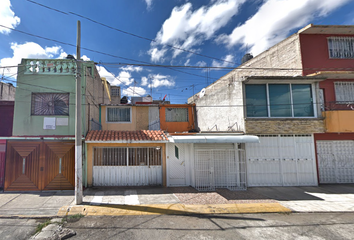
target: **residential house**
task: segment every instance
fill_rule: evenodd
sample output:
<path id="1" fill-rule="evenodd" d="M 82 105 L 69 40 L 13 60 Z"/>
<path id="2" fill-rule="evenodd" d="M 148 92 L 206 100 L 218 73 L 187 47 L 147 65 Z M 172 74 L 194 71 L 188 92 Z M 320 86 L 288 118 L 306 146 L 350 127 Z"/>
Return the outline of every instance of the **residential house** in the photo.
<path id="1" fill-rule="evenodd" d="M 75 59 L 23 59 L 18 67 L 17 88 L 15 100 L 14 117 L 12 137 L 8 137 L 6 154 L 5 191 L 29 191 L 74 189 L 75 181 L 75 150 L 74 143 L 75 129 L 76 65 Z M 110 102 L 107 91 L 107 85 L 100 77 L 93 61 L 82 62 L 81 74 L 82 90 L 82 136 L 85 137 L 90 128 L 90 122 L 99 120 L 99 104 Z"/>
<path id="2" fill-rule="evenodd" d="M 16 88 L 10 83 L 0 82 L 0 101 L 14 101 L 15 97 Z"/>
<path id="3" fill-rule="evenodd" d="M 122 104 L 102 104 L 100 107 L 100 118 L 101 130 L 90 131 L 86 137 L 85 143 L 87 150 L 87 181 L 85 181 L 85 186 L 133 186 L 156 185 L 166 185 L 166 145 L 168 138 L 164 132 L 160 130 L 159 108 L 159 104 L 152 104 L 152 97 L 133 97 L 130 103 Z"/>
<path id="4" fill-rule="evenodd" d="M 199 128 L 203 131 L 211 131 L 215 133 L 226 132 L 238 132 L 257 135 L 261 143 L 246 143 L 244 148 L 246 155 L 246 186 L 292 186 L 315 185 L 319 183 L 354 182 L 353 136 L 353 127 L 350 123 L 353 118 L 352 104 L 354 95 L 353 88 L 353 59 L 354 26 L 323 26 L 309 25 L 266 51 L 247 61 L 204 89 L 199 93 L 189 98 L 188 103 L 195 103 Z M 208 170 L 213 173 L 215 164 Z"/>

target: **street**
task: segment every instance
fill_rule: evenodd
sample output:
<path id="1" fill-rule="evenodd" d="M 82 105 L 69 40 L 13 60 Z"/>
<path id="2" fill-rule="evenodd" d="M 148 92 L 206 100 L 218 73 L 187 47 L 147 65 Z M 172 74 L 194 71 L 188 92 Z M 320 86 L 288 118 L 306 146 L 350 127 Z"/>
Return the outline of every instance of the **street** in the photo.
<path id="1" fill-rule="evenodd" d="M 354 239 L 354 218 L 352 213 L 305 213 L 275 214 L 236 214 L 183 216 L 171 215 L 129 216 L 88 216 L 72 221 L 65 223 L 64 227 L 75 231 L 77 235 L 69 239 Z M 44 221 L 37 219 L 3 219 L 0 219 L 1 228 L 0 233 L 0 239 L 29 239 L 34 232 L 37 225 Z"/>

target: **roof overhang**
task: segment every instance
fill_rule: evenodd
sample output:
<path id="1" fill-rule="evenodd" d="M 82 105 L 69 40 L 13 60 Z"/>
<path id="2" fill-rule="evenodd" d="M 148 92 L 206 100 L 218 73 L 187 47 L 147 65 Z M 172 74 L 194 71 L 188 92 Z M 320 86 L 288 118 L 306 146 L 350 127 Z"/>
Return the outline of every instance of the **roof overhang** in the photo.
<path id="1" fill-rule="evenodd" d="M 316 25 L 310 24 L 305 27 L 299 30 L 298 33 L 299 34 L 333 34 L 350 35 L 354 34 L 354 25 Z"/>
<path id="2" fill-rule="evenodd" d="M 212 134 L 208 135 L 195 135 L 175 136 L 171 136 L 169 137 L 169 141 L 173 143 L 259 143 L 259 138 L 258 136 L 248 135 L 219 135 Z"/>
<path id="3" fill-rule="evenodd" d="M 310 76 L 293 76 L 295 77 L 287 76 L 250 76 L 245 78 L 244 82 L 247 83 L 257 83 L 261 84 L 270 83 L 278 83 L 276 84 L 283 83 L 313 83 L 323 81 L 327 79 L 327 77 L 320 75 L 322 76 L 316 76 L 318 75 L 313 76 L 309 75 Z"/>
<path id="4" fill-rule="evenodd" d="M 136 141 L 122 140 L 118 140 L 116 141 L 85 141 L 85 143 L 120 143 L 131 144 L 152 143 L 156 144 L 160 143 L 160 144 L 169 142 L 167 140 L 159 141 Z"/>
<path id="5" fill-rule="evenodd" d="M 307 76 L 318 77 L 323 77 L 327 79 L 353 79 L 354 77 L 354 71 L 319 71 L 321 72 L 312 73 L 314 74 L 310 74 Z"/>

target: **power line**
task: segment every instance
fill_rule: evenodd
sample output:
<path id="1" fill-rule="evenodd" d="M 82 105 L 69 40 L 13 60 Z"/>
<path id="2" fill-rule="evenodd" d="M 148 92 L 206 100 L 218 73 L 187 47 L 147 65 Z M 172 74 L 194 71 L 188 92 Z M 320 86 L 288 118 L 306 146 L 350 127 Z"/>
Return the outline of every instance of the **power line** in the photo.
<path id="1" fill-rule="evenodd" d="M 29 2 L 33 3 L 51 10 L 56 11 L 63 14 L 68 15 L 70 14 L 87 20 L 99 25 L 103 26 L 108 28 L 134 37 L 152 42 L 154 42 L 177 50 L 182 51 L 196 55 L 216 60 L 228 63 L 236 64 L 239 65 L 239 63 L 237 63 L 214 57 L 198 53 L 194 51 L 189 50 L 179 47 L 168 44 L 163 44 L 159 43 L 154 39 L 152 39 L 145 37 L 126 31 L 116 28 L 89 18 L 73 12 L 69 12 L 67 13 L 62 11 L 36 2 L 31 0 L 26 0 Z"/>

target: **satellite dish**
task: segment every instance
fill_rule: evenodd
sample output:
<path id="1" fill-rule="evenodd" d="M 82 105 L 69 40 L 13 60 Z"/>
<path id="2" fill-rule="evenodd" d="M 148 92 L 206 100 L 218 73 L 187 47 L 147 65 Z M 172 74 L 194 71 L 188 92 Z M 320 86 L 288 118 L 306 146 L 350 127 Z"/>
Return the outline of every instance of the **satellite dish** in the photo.
<path id="1" fill-rule="evenodd" d="M 206 91 L 204 87 L 200 92 L 199 94 L 199 98 L 201 98 L 205 95 L 205 91 Z"/>

